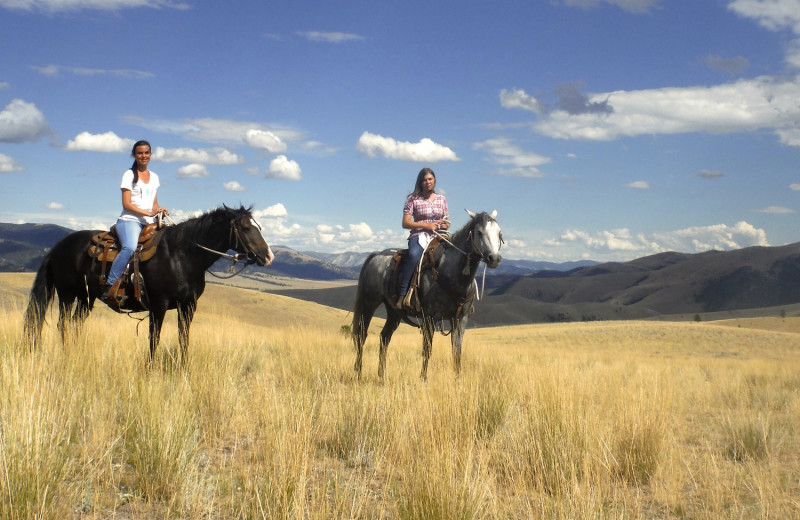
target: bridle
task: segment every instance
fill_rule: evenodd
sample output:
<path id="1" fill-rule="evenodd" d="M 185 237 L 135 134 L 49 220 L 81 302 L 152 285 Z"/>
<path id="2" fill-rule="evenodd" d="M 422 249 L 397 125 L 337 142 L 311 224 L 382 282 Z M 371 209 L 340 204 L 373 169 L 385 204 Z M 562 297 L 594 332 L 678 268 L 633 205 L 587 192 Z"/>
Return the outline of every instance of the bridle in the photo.
<path id="1" fill-rule="evenodd" d="M 236 249 L 241 242 L 246 251 L 245 253 L 236 253 L 232 255 L 225 252 L 221 252 L 196 243 L 197 247 L 232 261 L 232 265 L 227 269 L 228 275 L 218 275 L 209 269 L 207 272 L 215 277 L 223 279 L 231 278 L 241 273 L 243 269 L 256 262 L 257 255 L 247 244 L 241 237 L 241 224 L 238 222 L 241 216 L 230 220 L 229 236 L 228 241 L 229 244 L 233 243 L 232 249 Z M 263 228 L 251 217 L 251 222 L 260 230 Z M 235 268 L 236 264 L 240 262 L 243 264 L 237 271 Z"/>

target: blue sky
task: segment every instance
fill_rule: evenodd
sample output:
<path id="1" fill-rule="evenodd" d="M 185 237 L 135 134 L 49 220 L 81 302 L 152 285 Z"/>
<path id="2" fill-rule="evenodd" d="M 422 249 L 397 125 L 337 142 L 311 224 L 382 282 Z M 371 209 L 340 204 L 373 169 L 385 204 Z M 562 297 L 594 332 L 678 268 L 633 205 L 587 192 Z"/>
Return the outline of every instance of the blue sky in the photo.
<path id="1" fill-rule="evenodd" d="M 403 201 L 421 167 L 433 167 L 457 228 L 468 220 L 462 209 L 498 211 L 509 258 L 544 260 L 626 260 L 664 251 L 694 252 L 799 242 L 800 160 L 800 0 L 577 0 L 472 2 L 454 1 L 296 1 L 292 2 L 183 0 L 0 0 L 0 222 L 50 222 L 73 228 L 108 228 L 120 212 L 119 183 L 135 139 L 148 139 L 155 149 L 151 167 L 162 178 L 158 201 L 182 219 L 221 205 L 254 205 L 268 243 L 321 252 L 372 251 L 406 244 L 400 224 Z"/>

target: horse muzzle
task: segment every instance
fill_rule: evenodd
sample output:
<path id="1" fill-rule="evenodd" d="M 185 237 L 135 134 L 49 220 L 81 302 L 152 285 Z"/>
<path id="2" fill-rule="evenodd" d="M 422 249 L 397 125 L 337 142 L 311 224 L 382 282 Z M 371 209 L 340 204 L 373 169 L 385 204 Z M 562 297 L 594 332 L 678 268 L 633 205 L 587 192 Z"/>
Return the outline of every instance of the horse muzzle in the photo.
<path id="1" fill-rule="evenodd" d="M 486 264 L 489 268 L 496 268 L 501 263 L 502 257 L 500 253 L 493 254 L 485 255 L 484 260 Z"/>

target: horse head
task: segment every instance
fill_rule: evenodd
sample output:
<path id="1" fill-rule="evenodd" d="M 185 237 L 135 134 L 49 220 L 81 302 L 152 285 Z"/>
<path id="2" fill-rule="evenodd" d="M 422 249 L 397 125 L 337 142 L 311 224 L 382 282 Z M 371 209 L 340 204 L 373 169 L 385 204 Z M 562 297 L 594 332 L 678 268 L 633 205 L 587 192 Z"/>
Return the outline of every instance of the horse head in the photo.
<path id="1" fill-rule="evenodd" d="M 224 206 L 225 211 L 229 213 L 231 230 L 230 233 L 230 240 L 231 248 L 240 253 L 247 255 L 249 262 L 254 262 L 261 266 L 269 266 L 272 262 L 274 258 L 274 254 L 261 233 L 262 228 L 255 219 L 251 212 L 251 208 L 247 208 L 241 207 L 237 210 Z"/>
<path id="2" fill-rule="evenodd" d="M 488 267 L 492 268 L 496 268 L 502 260 L 500 249 L 504 241 L 502 236 L 501 229 L 496 220 L 497 211 L 493 210 L 491 214 L 484 212 L 477 214 L 469 210 L 466 210 L 472 219 L 471 228 L 471 241 L 473 251 L 481 257 Z"/>

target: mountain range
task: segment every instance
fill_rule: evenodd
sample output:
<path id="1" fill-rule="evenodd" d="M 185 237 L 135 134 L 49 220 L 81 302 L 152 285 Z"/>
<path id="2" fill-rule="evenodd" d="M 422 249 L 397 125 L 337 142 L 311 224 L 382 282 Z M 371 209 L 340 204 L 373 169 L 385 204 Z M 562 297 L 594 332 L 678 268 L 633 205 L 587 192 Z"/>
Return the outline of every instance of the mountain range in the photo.
<path id="1" fill-rule="evenodd" d="M 470 320 L 471 326 L 486 326 L 549 322 L 637 319 L 655 319 L 672 316 L 687 319 L 716 313 L 718 317 L 733 312 L 751 312 L 765 308 L 800 309 L 800 243 L 774 247 L 752 247 L 729 251 L 711 251 L 693 254 L 669 252 L 652 255 L 626 262 L 599 263 L 590 261 L 562 264 L 504 259 L 499 269 L 487 271 L 482 298 L 476 302 L 476 311 Z M 269 268 L 250 267 L 239 279 L 250 280 L 249 287 L 348 310 L 352 307 L 359 270 L 368 253 L 350 253 L 332 254 L 296 251 L 286 247 L 273 246 L 277 258 Z M 35 271 L 49 247 L 72 230 L 49 224 L 0 224 L 0 271 Z M 324 281 L 351 280 L 341 286 L 323 289 L 275 289 L 252 283 L 261 275 Z M 221 261 L 214 270 L 223 271 L 227 266 Z"/>

